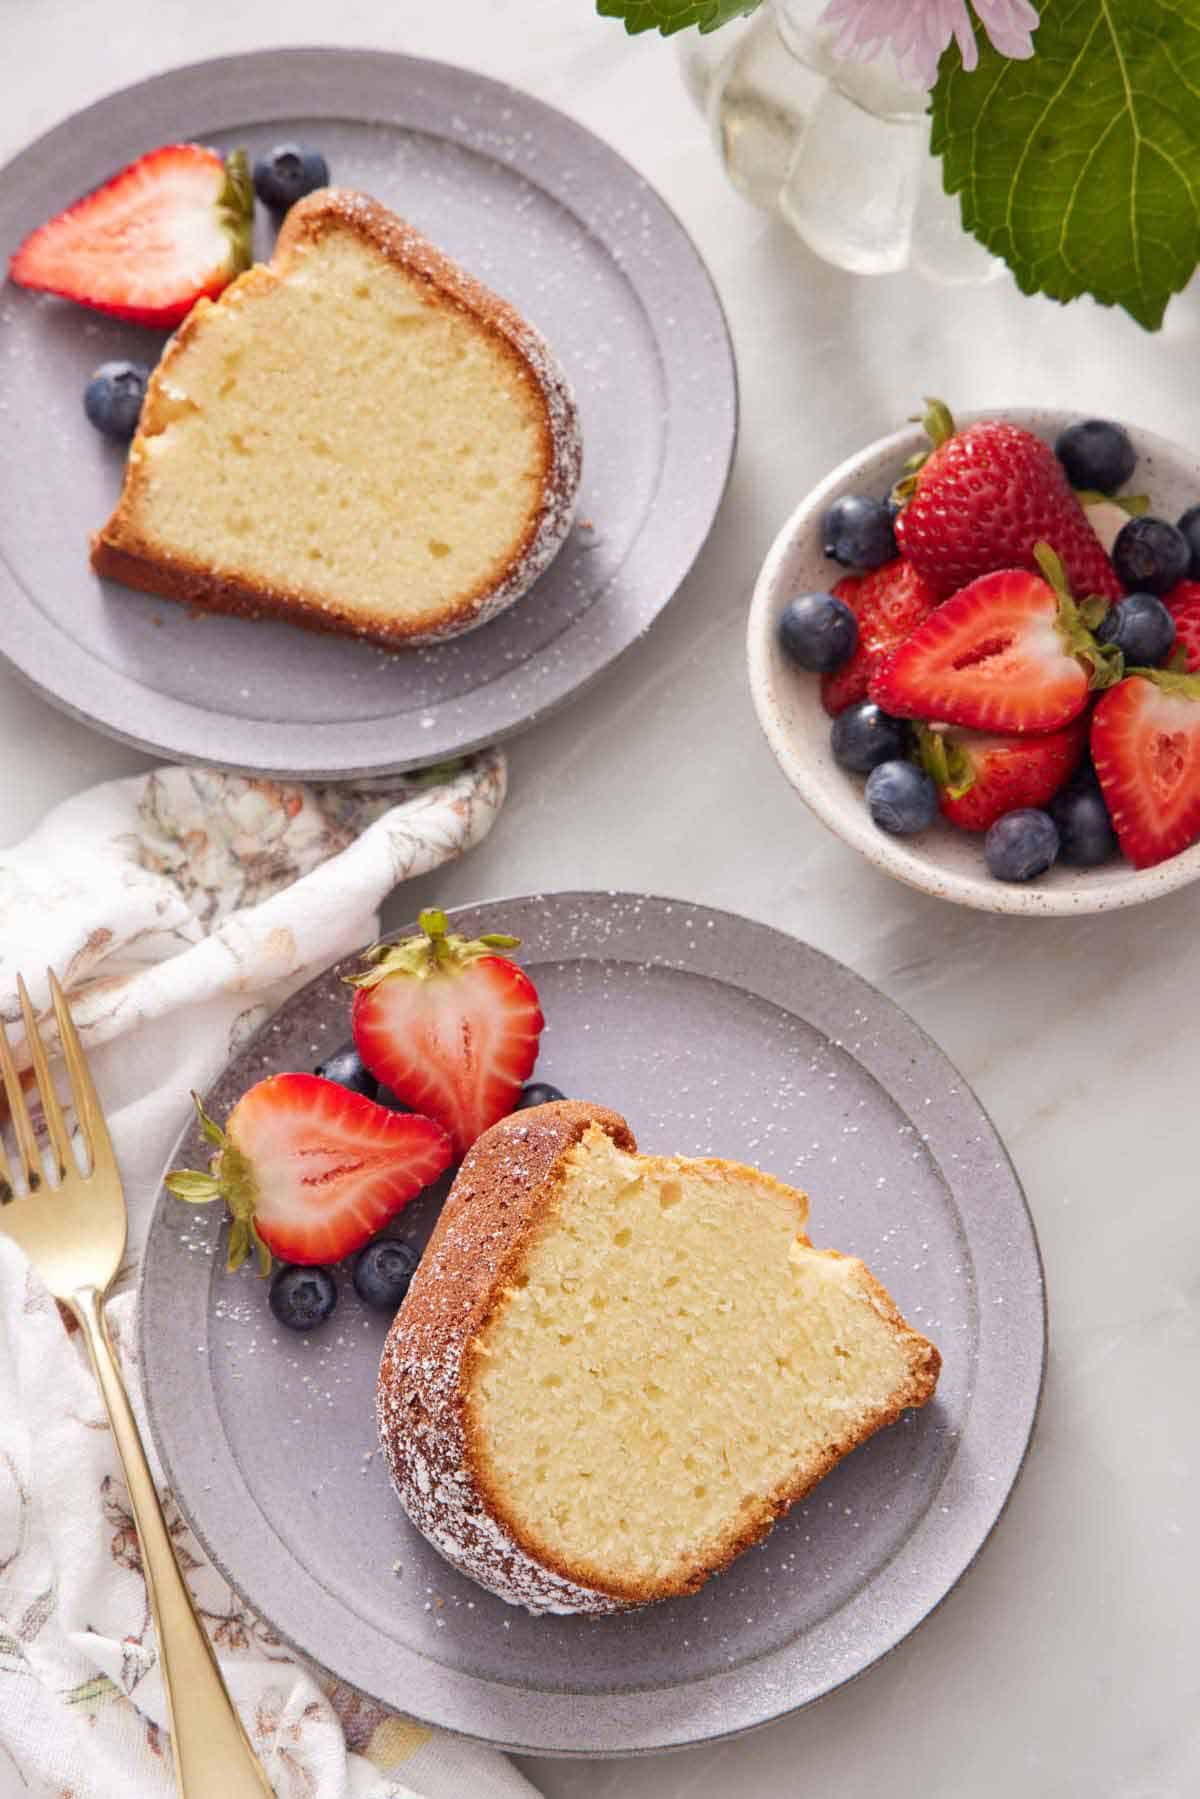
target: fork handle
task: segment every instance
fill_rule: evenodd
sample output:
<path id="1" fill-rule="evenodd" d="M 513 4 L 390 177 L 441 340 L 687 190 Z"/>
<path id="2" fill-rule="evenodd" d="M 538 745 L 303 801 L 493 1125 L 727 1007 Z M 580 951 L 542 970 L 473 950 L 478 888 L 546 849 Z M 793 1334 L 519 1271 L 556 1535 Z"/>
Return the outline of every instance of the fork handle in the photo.
<path id="1" fill-rule="evenodd" d="M 115 1358 L 99 1292 L 90 1286 L 75 1293 L 67 1302 L 82 1329 L 123 1467 L 140 1544 L 169 1716 L 177 1785 L 183 1799 L 272 1799 L 273 1792 L 240 1722 L 175 1556 L 137 1426 Z"/>

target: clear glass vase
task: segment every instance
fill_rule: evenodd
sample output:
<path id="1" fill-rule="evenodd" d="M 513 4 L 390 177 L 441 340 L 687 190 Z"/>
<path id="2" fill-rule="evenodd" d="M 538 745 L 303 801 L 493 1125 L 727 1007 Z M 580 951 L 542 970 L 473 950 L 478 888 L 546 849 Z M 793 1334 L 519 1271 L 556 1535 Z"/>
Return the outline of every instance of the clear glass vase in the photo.
<path id="1" fill-rule="evenodd" d="M 768 0 L 756 13 L 710 34 L 683 33 L 678 47 L 687 89 L 708 119 L 719 156 L 732 183 L 754 203 L 779 213 L 813 251 L 830 263 L 855 273 L 880 274 L 910 266 L 943 285 L 981 283 L 1000 273 L 1003 267 L 961 225 L 957 201 L 943 192 L 940 163 L 929 152 L 928 94 L 905 83 L 887 52 L 867 64 L 836 57 L 831 34 L 817 22 L 826 0 Z"/>

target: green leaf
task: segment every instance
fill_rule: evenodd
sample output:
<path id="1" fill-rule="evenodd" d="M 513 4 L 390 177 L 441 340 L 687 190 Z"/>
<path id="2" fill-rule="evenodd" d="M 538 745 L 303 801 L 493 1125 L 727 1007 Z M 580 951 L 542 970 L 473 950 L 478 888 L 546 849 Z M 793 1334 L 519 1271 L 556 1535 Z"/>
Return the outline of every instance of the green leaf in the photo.
<path id="1" fill-rule="evenodd" d="M 192 1170 L 180 1169 L 171 1171 L 164 1178 L 164 1186 L 177 1198 L 191 1204 L 205 1204 L 221 1197 L 222 1189 L 220 1182 L 211 1175 Z"/>
<path id="2" fill-rule="evenodd" d="M 224 1131 L 206 1112 L 198 1095 L 193 1091 L 192 1096 L 201 1132 L 205 1139 L 219 1148 L 223 1147 L 226 1140 Z"/>
<path id="3" fill-rule="evenodd" d="M 597 12 L 602 16 L 623 19 L 627 33 L 634 34 L 657 29 L 664 37 L 694 25 L 703 33 L 710 32 L 738 17 L 755 11 L 761 0 L 597 0 Z"/>
<path id="4" fill-rule="evenodd" d="M 227 1248 L 227 1271 L 232 1273 L 237 1271 L 249 1252 L 251 1244 L 251 1224 L 244 1218 L 235 1218 L 231 1225 Z"/>
<path id="5" fill-rule="evenodd" d="M 261 1236 L 255 1221 L 252 1216 L 249 1222 L 249 1228 L 254 1250 L 258 1260 L 259 1274 L 264 1280 L 270 1276 L 272 1269 L 272 1252 Z"/>
<path id="6" fill-rule="evenodd" d="M 1150 504 L 1149 496 L 1144 494 L 1107 494 L 1095 490 L 1075 489 L 1076 497 L 1085 508 L 1106 503 L 1115 505 L 1124 511 L 1130 517 L 1142 516 L 1149 512 Z"/>
<path id="7" fill-rule="evenodd" d="M 1021 290 L 1065 301 L 1087 293 L 1105 305 L 1120 305 L 1149 330 L 1160 326 L 1168 298 L 1186 284 L 1200 261 L 1200 13 L 1176 0 L 1042 0 L 1033 58 L 1022 62 L 1001 57 L 978 26 L 979 69 L 967 74 L 956 47 L 944 54 L 932 98 L 932 148 L 942 158 L 945 189 L 960 196 L 964 226 L 1010 266 Z"/>

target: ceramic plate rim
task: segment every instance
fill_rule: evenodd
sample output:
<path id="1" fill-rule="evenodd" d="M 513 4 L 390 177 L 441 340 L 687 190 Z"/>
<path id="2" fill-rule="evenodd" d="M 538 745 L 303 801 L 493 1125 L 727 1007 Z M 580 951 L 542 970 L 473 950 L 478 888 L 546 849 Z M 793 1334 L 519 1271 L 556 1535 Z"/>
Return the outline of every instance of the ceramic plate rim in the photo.
<path id="1" fill-rule="evenodd" d="M 488 694 L 487 710 L 454 724 L 454 702 L 435 700 L 424 710 L 437 721 L 430 729 L 397 719 L 304 723 L 240 717 L 167 695 L 127 671 L 100 665 L 37 607 L 0 552 L 0 653 L 27 684 L 66 714 L 144 753 L 257 775 L 333 780 L 374 777 L 436 763 L 504 740 L 528 728 L 581 693 L 647 632 L 681 586 L 705 546 L 729 481 L 738 429 L 737 374 L 729 328 L 712 275 L 677 214 L 621 152 L 571 116 L 521 89 L 462 65 L 385 50 L 311 45 L 239 53 L 187 64 L 105 95 L 39 135 L 0 168 L 0 235 L 20 233 L 21 187 L 82 132 L 117 131 L 146 104 L 204 111 L 212 134 L 287 117 L 328 117 L 419 129 L 409 87 L 434 82 L 447 101 L 440 134 L 449 141 L 469 143 L 469 122 L 480 110 L 514 108 L 536 138 L 571 147 L 576 164 L 622 184 L 656 215 L 655 260 L 659 272 L 669 267 L 688 332 L 664 333 L 644 299 L 650 252 L 630 243 L 615 260 L 649 318 L 666 390 L 667 430 L 653 498 L 625 559 L 608 584 L 636 572 L 636 592 L 614 638 L 603 628 L 604 591 L 545 646 L 471 691 L 466 704 Z M 490 152 L 582 219 L 610 258 L 614 242 L 590 222 L 577 184 L 568 195 L 559 162 L 520 142 Z M 720 351 L 705 362 L 705 382 L 686 379 L 709 333 Z M 702 419 L 714 454 L 707 465 L 688 453 Z M 671 530 L 657 532 L 653 524 L 665 490 L 671 495 Z M 566 643 L 574 649 L 569 675 L 547 649 Z M 125 137 L 126 158 L 145 145 L 136 128 Z"/>
<path id="2" fill-rule="evenodd" d="M 814 1690 L 786 1691 L 787 1659 L 803 1636 L 750 1660 L 692 1682 L 589 1694 L 553 1686 L 507 1685 L 432 1662 L 412 1649 L 388 1645 L 389 1679 L 400 1681 L 390 1693 L 343 1662 L 330 1672 L 405 1713 L 520 1753 L 582 1756 L 638 1754 L 736 1736 L 782 1717 L 856 1677 L 896 1648 L 948 1595 L 977 1558 L 1005 1508 L 1025 1461 L 1037 1415 L 1046 1361 L 1046 1294 L 1036 1230 L 1010 1156 L 970 1086 L 924 1030 L 870 983 L 812 946 L 759 921 L 667 896 L 582 891 L 541 894 L 455 908 L 451 918 L 475 930 L 483 913 L 521 924 L 521 906 L 566 926 L 635 904 L 650 925 L 643 955 L 623 958 L 708 975 L 798 1013 L 824 1034 L 854 1003 L 881 1021 L 874 1046 L 856 1059 L 890 1093 L 876 1066 L 916 1059 L 930 1079 L 929 1142 L 957 1209 L 965 1197 L 932 1146 L 957 1141 L 968 1123 L 992 1160 L 977 1184 L 992 1188 L 989 1203 L 974 1214 L 967 1244 L 974 1261 L 1016 1257 L 1027 1280 L 1017 1305 L 990 1320 L 980 1308 L 980 1339 L 1017 1347 L 1019 1391 L 1003 1395 L 1011 1370 L 976 1354 L 976 1386 L 954 1454 L 946 1464 L 938 1490 L 951 1478 L 964 1443 L 980 1430 L 987 1454 L 1004 1461 L 963 1503 L 961 1516 L 946 1523 L 930 1500 L 903 1545 L 832 1618 L 841 1619 L 890 1580 L 893 1615 L 853 1665 Z M 159 1397 L 170 1390 L 168 1342 L 152 1298 L 161 1260 L 170 1261 L 172 1232 L 157 1229 L 169 1197 L 159 1191 L 139 1281 L 138 1328 L 147 1415 L 164 1472 L 187 1519 L 214 1563 L 257 1613 L 311 1659 L 311 1653 L 214 1550 L 208 1500 L 178 1484 L 179 1448 Z M 899 1568 L 925 1535 L 937 1550 L 939 1533 L 954 1544 L 946 1579 L 925 1559 L 923 1580 Z M 768 1664 L 786 1689 L 767 1706 L 753 1695 Z M 231 1455 L 235 1482 L 231 1505 L 250 1497 Z M 687 1703 L 671 1714 L 672 1701 L 681 1693 Z M 411 1685 L 412 1664 L 418 1664 L 422 1681 Z M 789 1007 L 785 991 L 806 995 Z M 205 1471 L 215 1466 L 209 1443 Z M 546 959 L 560 960 L 550 941 Z"/>
<path id="3" fill-rule="evenodd" d="M 838 770 L 839 784 L 832 789 L 793 738 L 774 696 L 779 674 L 773 653 L 773 625 L 782 571 L 793 549 L 814 530 L 820 514 L 840 492 L 856 490 L 864 471 L 900 465 L 908 455 L 929 445 L 923 429 L 915 424 L 877 439 L 846 459 L 803 498 L 780 528 L 756 578 L 748 620 L 747 654 L 751 692 L 758 720 L 783 773 L 821 823 L 873 864 L 920 891 L 951 902 L 992 913 L 1045 917 L 1076 916 L 1131 907 L 1175 891 L 1200 877 L 1200 843 L 1152 869 L 1121 874 L 1111 878 L 1094 871 L 1071 871 L 1069 881 L 1057 886 L 1007 884 L 990 879 L 980 857 L 980 874 L 968 877 L 942 867 L 903 839 L 888 836 L 873 825 L 857 791 Z M 1065 408 L 1006 406 L 961 414 L 960 425 L 998 416 L 1046 435 L 1085 415 Z M 1127 421 L 1122 422 L 1138 448 L 1177 468 L 1182 459 L 1197 462 L 1181 445 Z"/>

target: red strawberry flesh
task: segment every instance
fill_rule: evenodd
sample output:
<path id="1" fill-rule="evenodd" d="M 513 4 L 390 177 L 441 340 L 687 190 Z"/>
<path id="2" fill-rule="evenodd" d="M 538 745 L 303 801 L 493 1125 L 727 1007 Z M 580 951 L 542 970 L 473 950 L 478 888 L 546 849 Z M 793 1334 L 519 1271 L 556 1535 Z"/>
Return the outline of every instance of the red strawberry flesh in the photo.
<path id="1" fill-rule="evenodd" d="M 897 559 L 863 575 L 843 577 L 832 591 L 854 611 L 858 624 L 858 639 L 854 653 L 844 666 L 821 680 L 822 705 L 833 717 L 867 696 L 871 676 L 885 657 L 909 636 L 937 604 L 937 595 L 907 562 Z"/>
<path id="2" fill-rule="evenodd" d="M 1131 675 L 1102 696 L 1093 714 L 1091 741 L 1093 759 L 1121 849 L 1137 869 L 1153 866 L 1185 850 L 1200 836 L 1200 677 L 1185 675 Z"/>
<path id="3" fill-rule="evenodd" d="M 444 1131 L 427 1117 L 395 1112 L 318 1076 L 296 1073 L 271 1076 L 246 1092 L 231 1112 L 225 1130 L 230 1143 L 249 1165 L 256 1189 L 255 1220 L 261 1239 L 284 1261 L 306 1264 L 330 1264 L 357 1250 L 450 1165 L 451 1147 Z"/>
<path id="4" fill-rule="evenodd" d="M 1183 580 L 1170 589 L 1163 599 L 1175 622 L 1176 630 L 1175 650 L 1182 652 L 1187 672 L 1200 672 L 1200 582 Z"/>
<path id="5" fill-rule="evenodd" d="M 1071 776 L 1081 759 L 1087 736 L 1087 719 L 1082 715 L 1061 730 L 1046 734 L 1000 737 L 972 736 L 962 732 L 949 733 L 944 743 L 947 754 L 953 756 L 959 778 L 940 788 L 939 803 L 944 816 L 962 830 L 985 831 L 1004 813 L 1027 807 L 1043 808 Z M 923 753 L 926 767 L 934 773 Z"/>
<path id="6" fill-rule="evenodd" d="M 218 295 L 238 271 L 249 266 L 253 196 L 240 152 L 227 165 L 216 151 L 192 144 L 174 144 L 152 151 L 33 232 L 13 255 L 8 273 L 17 284 L 64 297 L 104 313 L 142 324 L 169 329 L 182 320 L 198 297 Z"/>
<path id="7" fill-rule="evenodd" d="M 447 932 L 444 913 L 422 913 L 424 936 L 385 949 L 373 968 L 355 979 L 352 1030 L 361 1059 L 373 1075 L 407 1104 L 437 1120 L 449 1134 L 460 1157 L 482 1132 L 511 1111 L 535 1064 L 543 1019 L 536 990 L 524 971 L 504 955 L 491 953 L 488 938 L 470 943 Z"/>
<path id="8" fill-rule="evenodd" d="M 1068 723 L 1086 707 L 1090 678 L 1059 630 L 1060 600 L 1047 581 L 1021 570 L 1008 570 L 981 577 L 936 609 L 887 660 L 871 679 L 870 697 L 891 715 L 1009 734 L 1050 732 Z"/>
<path id="9" fill-rule="evenodd" d="M 1034 545 L 1047 541 L 1060 557 L 1075 595 L 1119 598 L 1122 589 L 1111 563 L 1051 446 L 1029 431 L 1000 420 L 986 420 L 956 432 L 943 408 L 941 413 L 952 433 L 933 450 L 917 476 L 915 490 L 896 521 L 896 537 L 902 552 L 940 595 L 949 595 L 984 574 L 1011 568 L 1035 569 Z M 937 417 L 932 407 L 926 420 Z"/>

